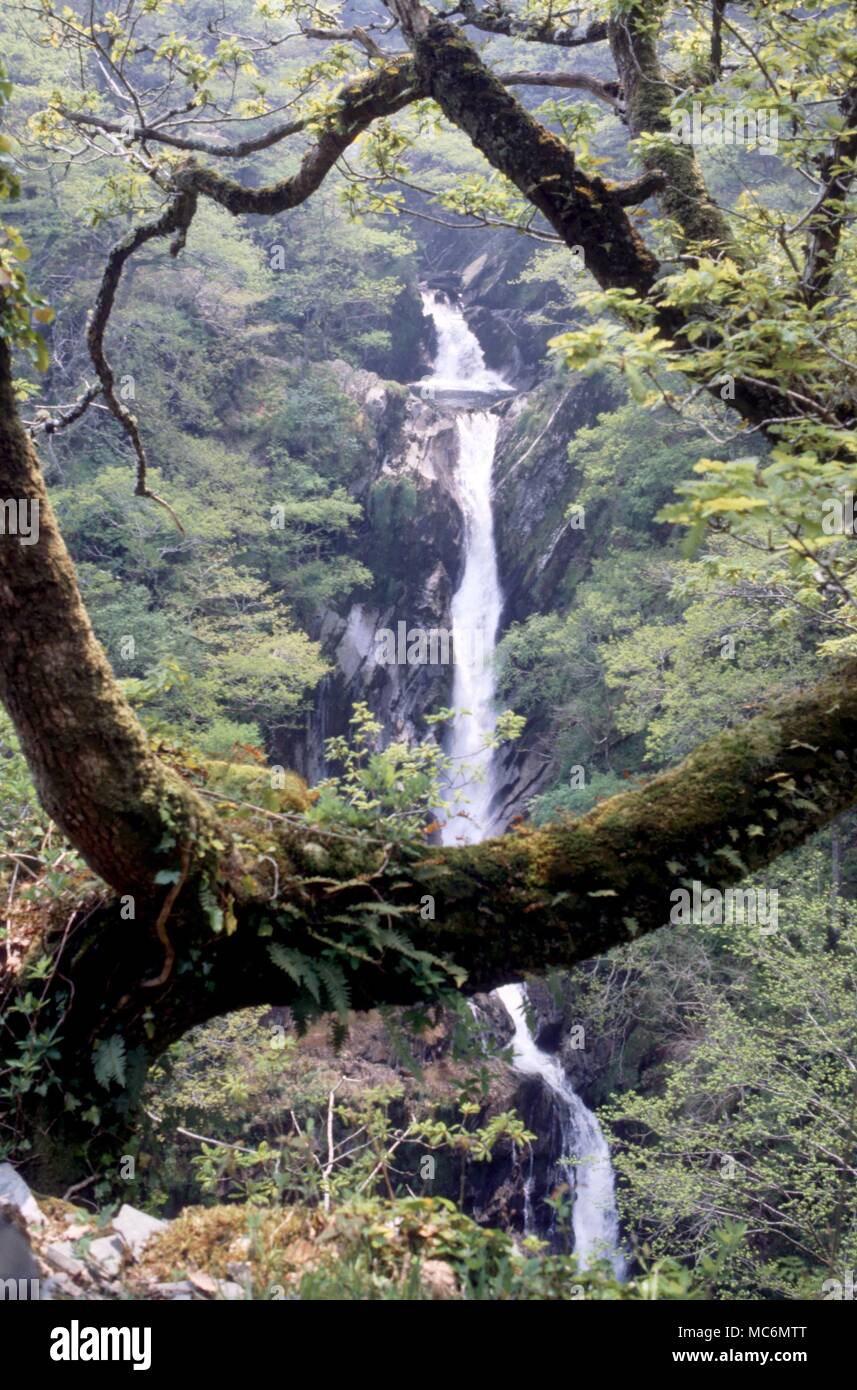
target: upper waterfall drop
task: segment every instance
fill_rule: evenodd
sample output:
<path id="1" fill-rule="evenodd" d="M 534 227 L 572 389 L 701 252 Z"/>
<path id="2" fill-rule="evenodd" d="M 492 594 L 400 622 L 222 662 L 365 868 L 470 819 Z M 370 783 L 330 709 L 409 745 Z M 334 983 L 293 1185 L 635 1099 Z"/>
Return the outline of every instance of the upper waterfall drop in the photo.
<path id="1" fill-rule="evenodd" d="M 437 336 L 437 352 L 432 371 L 423 381 L 422 385 L 433 387 L 435 391 L 454 391 L 463 389 L 469 392 L 509 392 L 511 386 L 499 373 L 487 367 L 480 343 L 468 325 L 462 311 L 445 296 L 427 289 L 421 293 L 425 312 L 432 318 Z"/>
<path id="2" fill-rule="evenodd" d="M 494 656 L 502 606 L 493 524 L 492 477 L 499 418 L 488 409 L 460 411 L 456 417 L 459 489 L 465 525 L 465 559 L 463 577 L 452 599 L 451 612 L 455 659 L 452 695 L 452 708 L 462 712 L 455 718 L 447 750 L 454 772 L 449 792 L 464 814 L 450 814 L 442 836 L 445 843 L 474 843 L 491 832 L 492 752 L 489 746 L 496 722 Z M 482 349 L 460 309 L 441 296 L 426 290 L 422 300 L 437 330 L 438 350 L 434 370 L 420 385 L 435 391 L 489 394 L 509 390 L 509 384 L 496 372 L 486 366 Z"/>

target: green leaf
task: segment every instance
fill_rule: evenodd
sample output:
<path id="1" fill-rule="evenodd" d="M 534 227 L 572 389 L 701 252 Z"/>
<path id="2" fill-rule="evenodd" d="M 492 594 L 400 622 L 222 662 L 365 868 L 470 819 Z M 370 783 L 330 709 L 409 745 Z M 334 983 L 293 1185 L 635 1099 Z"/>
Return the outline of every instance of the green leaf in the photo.
<path id="1" fill-rule="evenodd" d="M 161 869 L 156 875 L 154 881 L 156 885 L 170 885 L 178 883 L 181 877 L 180 870 L 173 870 Z"/>
<path id="2" fill-rule="evenodd" d="M 269 955 L 274 964 L 287 973 L 299 987 L 308 991 L 316 1003 L 320 1004 L 320 986 L 319 977 L 313 964 L 298 951 L 275 943 L 268 946 Z"/>
<path id="3" fill-rule="evenodd" d="M 96 1043 L 93 1053 L 93 1066 L 96 1080 L 104 1089 L 108 1090 L 113 1082 L 124 1088 L 126 1077 L 126 1061 L 125 1044 L 121 1035 L 117 1033 L 110 1038 Z"/>

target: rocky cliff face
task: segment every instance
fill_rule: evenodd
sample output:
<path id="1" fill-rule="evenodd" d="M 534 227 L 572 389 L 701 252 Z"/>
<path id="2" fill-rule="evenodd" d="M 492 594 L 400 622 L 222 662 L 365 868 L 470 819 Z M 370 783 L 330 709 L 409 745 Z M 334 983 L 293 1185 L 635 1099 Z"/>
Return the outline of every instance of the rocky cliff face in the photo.
<path id="1" fill-rule="evenodd" d="M 517 395 L 505 408 L 495 461 L 495 532 L 504 596 L 503 629 L 538 612 L 547 612 L 566 603 L 590 566 L 598 529 L 596 516 L 575 507 L 581 481 L 569 463 L 567 449 L 576 432 L 595 424 L 600 414 L 616 406 L 616 393 L 607 376 L 587 378 L 552 377 Z M 550 771 L 538 742 L 539 729 L 529 724 L 523 738 L 498 753 L 497 792 L 493 809 L 499 823 L 509 824 L 516 816 L 525 815 L 528 801 L 542 789 Z"/>
<path id="2" fill-rule="evenodd" d="M 521 391 L 530 390 L 544 375 L 544 361 L 548 341 L 554 330 L 532 313 L 541 308 L 545 293 L 545 284 L 528 283 L 519 279 L 532 254 L 533 245 L 527 238 L 500 229 L 481 233 L 475 241 L 457 230 L 437 235 L 433 243 L 425 280 L 429 287 L 443 290 L 458 297 L 466 313 L 470 326 L 479 339 L 488 365 L 498 371 Z"/>
<path id="3" fill-rule="evenodd" d="M 449 703 L 453 676 L 450 664 L 385 664 L 378 659 L 384 633 L 451 629 L 450 602 L 463 568 L 463 518 L 455 471 L 455 406 L 467 403 L 425 398 L 419 384 L 399 385 L 339 362 L 330 365 L 339 385 L 370 423 L 374 446 L 354 495 L 365 510 L 354 552 L 373 573 L 374 583 L 344 610 L 324 613 L 317 630 L 334 669 L 322 686 L 306 729 L 276 753 L 312 781 L 324 774 L 324 739 L 345 732 L 353 704 L 364 700 L 384 726 L 384 741 L 425 736 L 425 714 Z M 495 233 L 463 267 L 453 261 L 461 240 L 441 247 L 426 282 L 458 296 L 491 364 L 519 389 L 513 397 L 495 407 L 502 416 L 495 467 L 495 523 L 501 581 L 505 601 L 503 626 L 560 602 L 584 574 L 591 557 L 590 531 L 567 511 L 580 486 L 566 458 L 568 439 L 616 402 L 606 378 L 577 380 L 545 374 L 543 355 L 547 333 L 527 316 L 532 287 L 510 286 L 524 262 L 527 247 L 513 238 L 509 256 L 498 257 Z M 505 823 L 525 811 L 528 800 L 540 790 L 547 772 L 543 757 L 530 750 L 526 738 L 503 755 L 496 812 Z M 420 339 L 426 368 L 432 349 L 429 319 Z"/>
<path id="4" fill-rule="evenodd" d="M 328 610 L 320 621 L 318 633 L 334 667 L 324 682 L 306 731 L 286 750 L 289 759 L 311 782 L 323 774 L 323 740 L 346 731 L 352 706 L 364 700 L 385 727 L 383 741 L 420 739 L 427 731 L 423 716 L 448 702 L 453 672 L 450 665 L 401 663 L 388 660 L 386 633 L 399 644 L 411 629 L 450 630 L 450 603 L 463 563 L 463 516 L 455 478 L 455 416 L 440 404 L 421 397 L 417 389 L 404 392 L 372 374 L 337 363 L 332 365 L 342 390 L 356 401 L 372 422 L 376 448 L 368 463 L 365 485 L 355 495 L 364 507 L 364 521 L 356 541 L 356 553 L 374 575 L 374 584 L 341 612 Z"/>

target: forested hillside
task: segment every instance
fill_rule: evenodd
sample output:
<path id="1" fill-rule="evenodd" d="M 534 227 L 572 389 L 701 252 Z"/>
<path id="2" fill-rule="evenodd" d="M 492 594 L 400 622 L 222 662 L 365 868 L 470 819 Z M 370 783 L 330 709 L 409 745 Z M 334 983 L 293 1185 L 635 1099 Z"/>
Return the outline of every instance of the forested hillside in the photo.
<path id="1" fill-rule="evenodd" d="M 548 0 L 427 7 L 412 0 L 319 6 L 299 0 L 8 1 L 0 14 L 0 334 L 0 611 L 5 651 L 0 685 L 0 1204 L 28 1183 L 45 1218 L 27 1237 L 54 1299 L 852 1300 L 857 1252 L 857 717 L 853 535 L 855 385 L 853 179 L 857 157 L 857 47 L 853 5 L 625 0 L 561 12 Z"/>

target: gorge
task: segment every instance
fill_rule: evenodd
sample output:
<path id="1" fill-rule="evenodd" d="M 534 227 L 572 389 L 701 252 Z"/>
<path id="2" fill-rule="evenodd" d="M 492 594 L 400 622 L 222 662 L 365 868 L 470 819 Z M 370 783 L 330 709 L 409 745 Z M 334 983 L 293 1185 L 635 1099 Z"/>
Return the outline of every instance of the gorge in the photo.
<path id="1" fill-rule="evenodd" d="M 342 0 L 329 8 L 267 0 L 4 0 L 0 27 L 0 292 L 0 1261 L 4 1202 L 45 1204 L 31 1247 L 68 1296 L 297 1299 L 804 1300 L 853 1289 L 857 947 L 856 571 L 846 521 L 853 485 L 854 52 L 838 6 L 613 3 L 589 17 L 533 0 L 430 6 L 415 0 Z M 782 97 L 779 143 L 682 144 L 666 134 L 680 100 L 758 111 Z M 126 1237 L 152 1227 L 160 1255 L 149 1265 Z M 729 911 L 672 913 L 690 892 Z"/>

